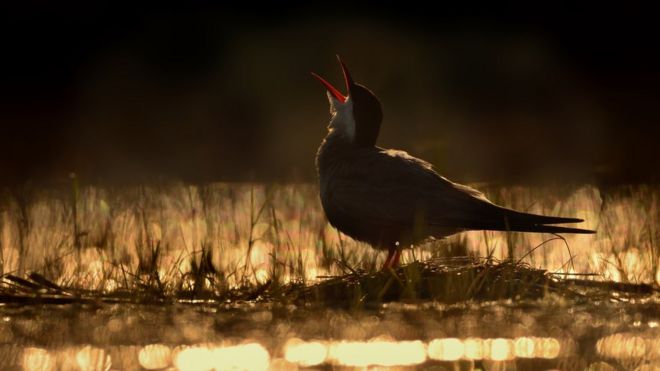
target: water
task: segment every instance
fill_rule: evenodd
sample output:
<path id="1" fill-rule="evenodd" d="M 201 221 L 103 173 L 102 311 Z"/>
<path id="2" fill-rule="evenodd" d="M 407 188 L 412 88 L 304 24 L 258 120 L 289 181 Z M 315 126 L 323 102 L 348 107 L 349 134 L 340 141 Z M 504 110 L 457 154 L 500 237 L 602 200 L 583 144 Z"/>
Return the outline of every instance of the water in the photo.
<path id="1" fill-rule="evenodd" d="M 656 297 L 629 302 L 609 301 L 577 304 L 550 297 L 540 301 L 469 303 L 446 305 L 435 303 L 387 303 L 374 308 L 352 311 L 307 305 L 261 303 L 145 305 L 93 305 L 3 306 L 0 310 L 2 317 L 0 324 L 0 368 L 29 370 L 58 369 L 157 369 L 172 367 L 183 370 L 226 369 L 234 366 L 255 369 L 290 369 L 313 366 L 403 366 L 436 365 L 464 369 L 582 369 L 602 361 L 617 369 L 632 369 L 645 365 L 660 365 L 660 300 Z"/>

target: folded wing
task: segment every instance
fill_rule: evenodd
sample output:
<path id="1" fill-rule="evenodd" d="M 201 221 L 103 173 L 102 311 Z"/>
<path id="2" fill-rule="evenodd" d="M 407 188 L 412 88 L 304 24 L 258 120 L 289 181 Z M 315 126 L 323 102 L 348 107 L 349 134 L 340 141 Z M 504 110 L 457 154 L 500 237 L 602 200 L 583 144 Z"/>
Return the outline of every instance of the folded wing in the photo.
<path id="1" fill-rule="evenodd" d="M 440 238 L 447 231 L 474 230 L 489 230 L 554 233 L 595 233 L 589 230 L 551 225 L 555 224 L 583 222 L 583 219 L 546 216 L 524 213 L 495 205 L 486 199 L 483 194 L 469 187 L 454 183 L 442 177 L 433 170 L 430 164 L 400 151 L 378 149 L 355 156 L 356 163 L 342 176 L 334 176 L 329 194 L 334 206 L 345 214 L 373 225 L 378 225 L 383 227 L 407 225 L 412 227 L 421 223 L 428 228 L 430 234 Z M 433 229 L 444 232 L 433 233 Z"/>

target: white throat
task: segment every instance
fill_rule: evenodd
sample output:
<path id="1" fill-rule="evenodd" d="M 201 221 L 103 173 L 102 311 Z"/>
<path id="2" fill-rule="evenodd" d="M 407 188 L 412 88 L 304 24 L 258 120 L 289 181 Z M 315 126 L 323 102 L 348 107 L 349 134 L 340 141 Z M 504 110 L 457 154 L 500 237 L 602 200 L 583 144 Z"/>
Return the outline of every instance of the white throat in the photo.
<path id="1" fill-rule="evenodd" d="M 329 127 L 344 134 L 349 138 L 352 143 L 355 139 L 355 130 L 356 126 L 353 111 L 353 103 L 350 97 L 343 103 L 339 101 L 328 92 L 328 97 L 330 105 L 330 112 L 332 116 L 330 122 Z"/>

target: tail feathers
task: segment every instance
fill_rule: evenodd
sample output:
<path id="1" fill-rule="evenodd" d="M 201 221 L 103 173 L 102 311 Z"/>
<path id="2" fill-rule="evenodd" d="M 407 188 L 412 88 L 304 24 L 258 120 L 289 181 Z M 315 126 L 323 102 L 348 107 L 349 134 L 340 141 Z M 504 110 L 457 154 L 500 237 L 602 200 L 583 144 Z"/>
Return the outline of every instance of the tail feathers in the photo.
<path id="1" fill-rule="evenodd" d="M 508 225 L 510 226 L 502 225 L 482 225 L 474 229 L 494 230 L 499 231 L 526 232 L 545 233 L 563 233 L 586 234 L 593 234 L 597 232 L 590 230 L 570 227 L 566 227 L 550 225 L 540 225 L 536 224 L 524 225 L 515 225 Z"/>
<path id="2" fill-rule="evenodd" d="M 467 215 L 462 215 L 456 218 L 449 218 L 437 219 L 429 224 L 436 226 L 451 227 L 467 230 L 487 230 L 521 232 L 552 233 L 563 233 L 592 234 L 596 232 L 592 230 L 571 227 L 557 226 L 551 224 L 576 223 L 583 222 L 583 220 L 578 218 L 571 218 L 548 216 L 524 213 L 500 207 L 490 207 L 487 209 L 483 209 L 479 212 Z"/>
<path id="3" fill-rule="evenodd" d="M 540 224 L 538 225 L 553 224 L 580 223 L 584 221 L 583 219 L 541 215 L 521 212 L 504 208 L 501 208 L 501 215 L 512 224 Z"/>
<path id="4" fill-rule="evenodd" d="M 524 213 L 508 209 L 501 208 L 499 217 L 488 220 L 476 221 L 475 225 L 479 225 L 478 229 L 524 232 L 551 233 L 565 233 L 592 234 L 596 231 L 585 229 L 551 225 L 547 225 L 549 224 L 579 223 L 584 221 L 583 219 L 575 218 L 558 217 Z"/>

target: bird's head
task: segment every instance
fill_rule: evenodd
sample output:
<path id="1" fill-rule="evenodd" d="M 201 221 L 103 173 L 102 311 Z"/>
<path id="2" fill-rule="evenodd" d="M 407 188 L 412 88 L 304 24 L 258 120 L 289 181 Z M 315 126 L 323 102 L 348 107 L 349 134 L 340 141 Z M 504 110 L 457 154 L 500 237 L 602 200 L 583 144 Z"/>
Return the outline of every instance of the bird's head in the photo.
<path id="1" fill-rule="evenodd" d="M 380 126 L 383 116 L 381 104 L 376 96 L 368 89 L 364 86 L 354 82 L 347 68 L 338 56 L 337 56 L 343 72 L 347 93 L 345 96 L 323 78 L 315 73 L 311 74 L 326 88 L 330 106 L 330 112 L 332 116 L 330 123 L 329 128 L 342 132 L 352 143 L 358 146 L 374 146 L 379 133 Z"/>

